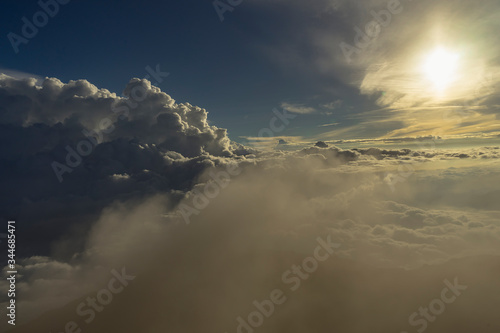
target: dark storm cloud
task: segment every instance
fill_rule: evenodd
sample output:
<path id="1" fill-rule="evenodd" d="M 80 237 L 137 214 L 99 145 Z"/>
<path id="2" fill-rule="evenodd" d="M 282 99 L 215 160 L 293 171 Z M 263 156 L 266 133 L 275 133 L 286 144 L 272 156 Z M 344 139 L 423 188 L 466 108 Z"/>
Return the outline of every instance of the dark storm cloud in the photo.
<path id="1" fill-rule="evenodd" d="M 132 79 L 125 88 L 123 97 L 99 88 L 84 80 L 72 81 L 66 84 L 54 78 L 48 78 L 39 84 L 36 79 L 17 79 L 2 74 L 0 78 L 0 138 L 2 142 L 0 156 L 2 168 L 1 181 L 4 189 L 0 209 L 3 218 L 18 218 L 25 221 L 24 227 L 41 221 L 55 223 L 60 231 L 68 229 L 74 221 L 99 212 L 107 203 L 134 195 L 166 191 L 190 189 L 197 175 L 206 168 L 224 163 L 225 158 L 247 152 L 240 146 L 230 142 L 225 130 L 208 124 L 206 110 L 187 104 L 178 104 L 169 96 L 146 80 Z M 58 218 L 65 215 L 65 222 Z M 66 216 L 72 211 L 73 218 Z M 51 239 L 55 236 L 43 235 Z"/>

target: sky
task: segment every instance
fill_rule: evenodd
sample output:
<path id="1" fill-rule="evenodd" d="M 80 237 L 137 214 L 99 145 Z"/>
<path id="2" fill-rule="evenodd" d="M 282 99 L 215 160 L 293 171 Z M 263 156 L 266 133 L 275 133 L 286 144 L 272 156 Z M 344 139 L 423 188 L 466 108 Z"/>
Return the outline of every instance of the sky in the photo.
<path id="1" fill-rule="evenodd" d="M 231 10 L 219 9 L 210 1 L 152 2 L 145 3 L 121 2 L 73 1 L 61 6 L 58 13 L 26 44 L 20 44 L 16 54 L 8 38 L 1 39 L 2 54 L 0 64 L 3 69 L 25 72 L 43 77 L 56 77 L 64 82 L 85 78 L 97 86 L 120 94 L 131 77 L 142 78 L 147 75 L 146 67 L 158 66 L 171 75 L 159 86 L 178 101 L 191 103 L 209 110 L 212 124 L 229 129 L 232 138 L 244 143 L 245 137 L 256 137 L 274 108 L 286 108 L 304 115 L 296 125 L 280 135 L 294 137 L 296 141 L 330 140 L 427 136 L 493 136 L 497 135 L 496 117 L 498 108 L 498 53 L 495 36 L 498 4 L 492 1 L 469 5 L 465 2 L 459 6 L 443 1 L 403 1 L 388 17 L 379 13 L 388 11 L 388 1 L 315 1 L 309 4 L 298 1 L 244 1 Z M 421 70 L 426 56 L 439 46 L 458 56 L 455 81 L 440 94 Z M 23 25 L 22 17 L 30 18 L 41 8 L 36 2 L 5 1 L 1 24 L 2 31 L 20 33 Z M 374 38 L 367 37 L 366 32 L 375 17 L 381 21 L 374 31 Z M 437 129 L 436 123 L 448 125 Z"/>
<path id="2" fill-rule="evenodd" d="M 499 43 L 500 4 L 496 1 L 364 0 L 234 0 L 161 2 L 52 0 L 5 1 L 0 5 L 0 217 L 0 262 L 4 265 L 0 282 L 0 307 L 5 308 L 15 299 L 17 317 L 1 315 L 0 332 L 235 332 L 239 333 L 270 332 L 498 332 L 500 209 Z M 12 288 L 7 257 L 10 235 L 16 234 L 16 296 L 6 293 Z M 8 231 L 7 220 L 16 222 L 16 231 Z"/>

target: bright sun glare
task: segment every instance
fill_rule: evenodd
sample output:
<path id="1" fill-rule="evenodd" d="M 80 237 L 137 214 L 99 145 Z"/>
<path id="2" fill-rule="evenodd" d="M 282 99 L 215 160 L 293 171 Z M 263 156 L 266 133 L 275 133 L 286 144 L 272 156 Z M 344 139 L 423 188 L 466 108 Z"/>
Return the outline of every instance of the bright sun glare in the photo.
<path id="1" fill-rule="evenodd" d="M 423 66 L 423 70 L 428 79 L 433 83 L 435 88 L 439 90 L 443 90 L 456 79 L 457 70 L 459 57 L 458 54 L 452 52 L 441 47 L 437 48 L 427 55 L 426 59 Z"/>

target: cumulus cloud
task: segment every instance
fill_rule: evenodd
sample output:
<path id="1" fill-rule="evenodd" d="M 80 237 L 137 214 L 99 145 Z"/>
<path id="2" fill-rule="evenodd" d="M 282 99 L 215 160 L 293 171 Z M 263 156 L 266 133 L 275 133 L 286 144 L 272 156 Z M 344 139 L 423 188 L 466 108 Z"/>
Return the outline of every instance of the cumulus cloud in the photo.
<path id="1" fill-rule="evenodd" d="M 5 219 L 17 218 L 24 221 L 26 229 L 39 230 L 44 234 L 42 224 L 51 223 L 59 230 L 56 234 L 47 234 L 48 242 L 32 239 L 42 253 L 47 254 L 51 241 L 92 215 L 97 214 L 106 204 L 139 194 L 190 189 L 197 175 L 207 167 L 225 164 L 225 159 L 249 153 L 244 147 L 229 140 L 226 130 L 207 124 L 207 110 L 188 104 L 178 104 L 169 96 L 146 80 L 132 79 L 126 87 L 122 97 L 105 89 L 101 89 L 84 80 L 72 81 L 64 83 L 54 78 L 47 78 L 38 84 L 36 79 L 20 79 L 0 75 L 0 130 L 1 141 L 10 143 L 0 146 L 1 176 L 4 192 L 10 194 L 0 202 L 0 215 Z"/>

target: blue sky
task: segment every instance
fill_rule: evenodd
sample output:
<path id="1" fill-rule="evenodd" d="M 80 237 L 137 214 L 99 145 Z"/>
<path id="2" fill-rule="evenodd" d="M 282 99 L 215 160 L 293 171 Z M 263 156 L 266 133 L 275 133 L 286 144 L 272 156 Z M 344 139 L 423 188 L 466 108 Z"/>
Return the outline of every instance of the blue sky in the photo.
<path id="1" fill-rule="evenodd" d="M 444 132 L 433 126 L 415 126 L 415 111 L 425 119 L 438 106 L 443 113 L 463 104 L 464 93 L 433 104 L 428 98 L 404 83 L 398 84 L 394 77 L 403 75 L 408 78 L 411 67 L 417 67 L 418 63 L 406 64 L 402 72 L 392 73 L 408 55 L 405 50 L 412 49 L 415 55 L 428 52 L 438 45 L 446 45 L 453 53 L 476 48 L 465 56 L 472 58 L 485 48 L 485 41 L 493 42 L 494 17 L 488 17 L 475 29 L 469 29 L 469 36 L 458 33 L 474 15 L 464 16 L 471 10 L 465 5 L 449 7 L 443 2 L 400 3 L 401 11 L 393 15 L 390 25 L 381 27 L 377 38 L 352 61 L 347 62 L 340 46 L 342 42 L 355 46 L 356 30 L 373 20 L 372 10 L 379 12 L 388 6 L 386 1 L 373 0 L 356 2 L 320 0 L 307 4 L 297 1 L 244 1 L 230 12 L 225 12 L 222 23 L 211 1 L 85 1 L 73 0 L 60 7 L 59 12 L 16 54 L 7 37 L 8 32 L 21 33 L 23 15 L 30 19 L 40 8 L 36 1 L 4 1 L 0 24 L 4 37 L 0 39 L 0 68 L 34 74 L 43 77 L 56 77 L 63 81 L 86 79 L 97 86 L 120 94 L 131 77 L 145 77 L 145 67 L 159 64 L 161 69 L 171 74 L 159 87 L 179 102 L 187 102 L 207 109 L 212 124 L 228 129 L 232 140 L 255 136 L 261 128 L 267 126 L 273 109 L 286 106 L 310 110 L 309 114 L 303 114 L 280 135 L 294 138 L 333 140 L 371 138 L 458 135 L 478 134 L 487 123 L 496 134 L 497 127 L 491 127 L 491 114 L 498 115 L 496 102 L 474 97 L 474 106 L 488 105 L 487 117 L 472 119 L 478 128 L 458 130 L 456 124 L 450 125 Z M 488 64 L 491 73 L 496 73 L 498 60 L 494 49 L 480 54 L 482 64 Z M 444 37 L 438 41 L 428 40 L 436 22 L 445 22 Z M 475 15 L 483 14 L 498 6 L 490 1 L 474 8 Z M 497 93 L 497 75 L 487 83 Z M 391 69 L 381 73 L 373 70 L 378 66 Z M 482 34 L 480 45 L 472 32 Z M 442 9 L 442 16 L 436 18 L 436 7 Z M 423 19 L 417 20 L 415 10 Z M 441 122 L 440 116 L 433 123 Z M 469 118 L 461 122 L 469 124 Z"/>
<path id="2" fill-rule="evenodd" d="M 211 1 L 194 1 L 170 2 L 82 1 L 74 0 L 60 8 L 60 12 L 26 45 L 21 45 L 19 54 L 15 54 L 7 37 L 0 40 L 2 52 L 0 67 L 36 74 L 42 77 L 56 77 L 65 82 L 76 79 L 86 79 L 98 86 L 120 93 L 130 78 L 145 76 L 145 67 L 160 64 L 161 69 L 172 74 L 159 87 L 180 102 L 186 102 L 206 108 L 210 114 L 210 120 L 216 125 L 228 128 L 232 137 L 253 136 L 268 122 L 273 108 L 279 108 L 283 101 L 301 104 L 312 101 L 321 104 L 333 103 L 341 97 L 318 89 L 317 78 L 304 76 L 297 70 L 281 66 L 267 57 L 260 48 L 264 39 L 271 43 L 281 29 L 279 19 L 287 13 L 268 14 L 263 17 L 260 13 L 244 3 L 225 15 L 225 20 L 221 23 Z M 8 1 L 10 9 L 2 11 L 1 24 L 2 31 L 20 33 L 23 16 L 30 17 L 41 8 L 35 2 Z M 317 125 L 337 122 L 337 114 L 302 117 L 287 135 L 309 135 L 318 132 Z M 352 96 L 352 103 L 346 103 L 345 107 L 360 105 L 354 97 L 355 89 L 338 85 L 334 80 L 328 83 L 331 89 L 340 89 Z"/>

